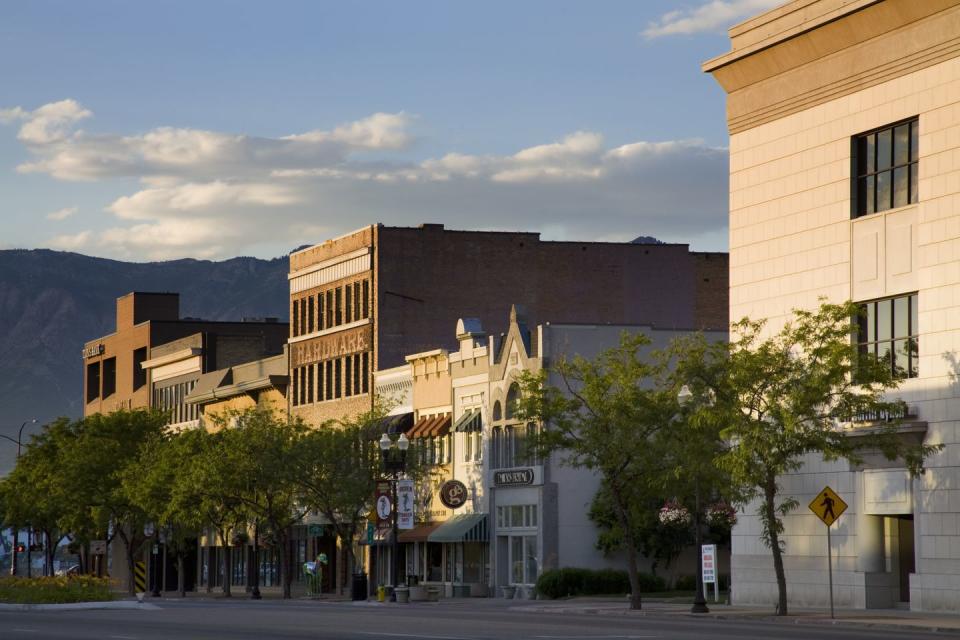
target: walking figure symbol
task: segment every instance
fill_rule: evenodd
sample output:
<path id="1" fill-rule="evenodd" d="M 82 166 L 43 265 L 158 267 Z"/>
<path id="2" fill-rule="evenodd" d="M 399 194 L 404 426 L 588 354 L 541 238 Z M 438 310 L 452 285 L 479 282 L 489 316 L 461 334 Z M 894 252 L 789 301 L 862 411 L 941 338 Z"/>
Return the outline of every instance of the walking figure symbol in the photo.
<path id="1" fill-rule="evenodd" d="M 827 492 L 823 492 L 823 500 L 820 505 L 820 506 L 824 507 L 824 511 L 823 518 L 826 519 L 829 515 L 829 519 L 832 521 L 836 519 L 836 515 L 834 513 L 834 500 Z"/>

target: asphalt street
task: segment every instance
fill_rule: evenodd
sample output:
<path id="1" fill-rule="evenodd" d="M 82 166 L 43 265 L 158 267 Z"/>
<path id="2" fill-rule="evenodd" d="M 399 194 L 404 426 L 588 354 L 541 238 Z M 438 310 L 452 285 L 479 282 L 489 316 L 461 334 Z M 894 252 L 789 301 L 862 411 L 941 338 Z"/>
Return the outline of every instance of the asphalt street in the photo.
<path id="1" fill-rule="evenodd" d="M 960 638 L 960 634 L 919 630 L 798 623 L 783 621 L 704 618 L 663 615 L 607 615 L 533 612 L 502 607 L 476 606 L 468 601 L 463 604 L 378 605 L 362 603 L 252 601 L 238 599 L 233 601 L 162 600 L 155 609 L 67 611 L 0 611 L 0 640 L 80 639 L 117 640 L 190 640 L 229 638 L 234 640 L 272 638 L 283 639 L 394 640 L 412 639 L 441 640 L 535 639 L 544 640 L 656 639 L 672 640 L 763 639 L 790 640 L 856 640 L 872 638 Z"/>

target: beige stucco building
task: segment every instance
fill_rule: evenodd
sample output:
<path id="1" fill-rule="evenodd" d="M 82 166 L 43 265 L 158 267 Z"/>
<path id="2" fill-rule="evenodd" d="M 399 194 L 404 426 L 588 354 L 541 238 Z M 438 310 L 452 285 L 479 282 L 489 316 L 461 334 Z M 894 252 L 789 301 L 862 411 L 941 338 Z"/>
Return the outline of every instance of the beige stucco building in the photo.
<path id="1" fill-rule="evenodd" d="M 834 488 L 851 506 L 833 530 L 835 592 L 837 606 L 884 607 L 907 602 L 913 610 L 960 610 L 960 393 L 955 381 L 960 334 L 960 4 L 957 0 L 794 0 L 730 29 L 731 51 L 703 64 L 726 91 L 730 146 L 730 317 L 768 318 L 773 332 L 793 308 L 815 308 L 819 297 L 862 303 L 865 314 L 861 349 L 885 359 L 904 378 L 896 393 L 912 408 L 907 427 L 931 444 L 945 443 L 945 450 L 928 461 L 928 471 L 916 480 L 903 469 L 869 465 L 863 470 L 811 458 L 800 472 L 781 478 L 781 488 L 805 506 L 825 483 Z M 826 528 L 803 506 L 785 519 L 786 567 L 790 603 L 794 605 L 827 605 Z M 770 552 L 761 544 L 759 523 L 750 507 L 733 533 L 733 597 L 736 602 L 775 602 L 776 590 Z"/>

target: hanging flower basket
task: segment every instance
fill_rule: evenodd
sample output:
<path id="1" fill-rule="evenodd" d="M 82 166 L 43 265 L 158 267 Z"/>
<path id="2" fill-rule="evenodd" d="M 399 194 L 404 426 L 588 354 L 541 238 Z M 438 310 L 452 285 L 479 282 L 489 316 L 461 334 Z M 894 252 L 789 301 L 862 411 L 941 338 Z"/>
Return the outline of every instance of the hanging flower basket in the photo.
<path id="1" fill-rule="evenodd" d="M 668 500 L 659 510 L 658 518 L 661 525 L 673 527 L 684 527 L 689 525 L 691 521 L 691 515 L 688 509 L 675 500 Z"/>
<path id="2" fill-rule="evenodd" d="M 715 527 L 729 529 L 733 527 L 737 522 L 737 513 L 735 507 L 722 500 L 708 506 L 706 513 L 706 520 L 709 525 Z"/>

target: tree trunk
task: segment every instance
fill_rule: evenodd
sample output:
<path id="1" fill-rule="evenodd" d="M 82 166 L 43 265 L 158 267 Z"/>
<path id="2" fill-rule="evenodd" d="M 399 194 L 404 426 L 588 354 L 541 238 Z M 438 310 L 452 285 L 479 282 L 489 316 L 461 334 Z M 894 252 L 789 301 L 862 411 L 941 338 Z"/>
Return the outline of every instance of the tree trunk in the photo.
<path id="1" fill-rule="evenodd" d="M 282 550 L 281 555 L 282 559 L 281 564 L 281 577 L 283 588 L 282 594 L 283 599 L 291 599 L 292 569 L 292 555 L 290 535 L 289 530 L 285 530 L 282 535 L 281 548 Z"/>
<path id="2" fill-rule="evenodd" d="M 45 531 L 46 543 L 46 557 L 45 562 L 47 569 L 47 575 L 52 576 L 54 575 L 54 571 L 53 564 L 55 552 L 55 546 L 53 542 L 53 537 L 49 531 Z"/>
<path id="3" fill-rule="evenodd" d="M 774 566 L 778 590 L 778 601 L 776 615 L 785 617 L 788 613 L 786 581 L 779 535 L 779 529 L 775 503 L 776 493 L 776 483 L 775 476 L 770 476 L 764 488 L 764 505 L 763 510 L 768 532 L 770 545 L 773 556 Z"/>
<path id="4" fill-rule="evenodd" d="M 223 556 L 222 560 L 223 572 L 223 580 L 222 591 L 224 597 L 232 597 L 231 588 L 232 581 L 231 560 L 231 549 L 226 530 L 221 530 L 221 540 L 223 548 Z"/>
<path id="5" fill-rule="evenodd" d="M 634 610 L 640 610 L 642 605 L 639 577 L 638 560 L 635 541 L 626 510 L 626 505 L 622 504 L 622 495 L 615 483 L 611 482 L 610 487 L 619 523 L 623 532 L 624 541 L 626 548 L 628 564 L 627 568 L 631 588 L 630 601 L 630 608 Z"/>
<path id="6" fill-rule="evenodd" d="M 125 537 L 121 535 L 121 539 L 124 543 L 126 554 L 128 573 L 128 592 L 131 596 L 135 594 L 135 551 L 132 544 L 133 540 L 132 535 L 129 540 Z"/>
<path id="7" fill-rule="evenodd" d="M 177 556 L 178 574 L 178 591 L 181 598 L 185 598 L 185 577 L 184 573 L 185 567 L 184 554 L 180 552 Z"/>

